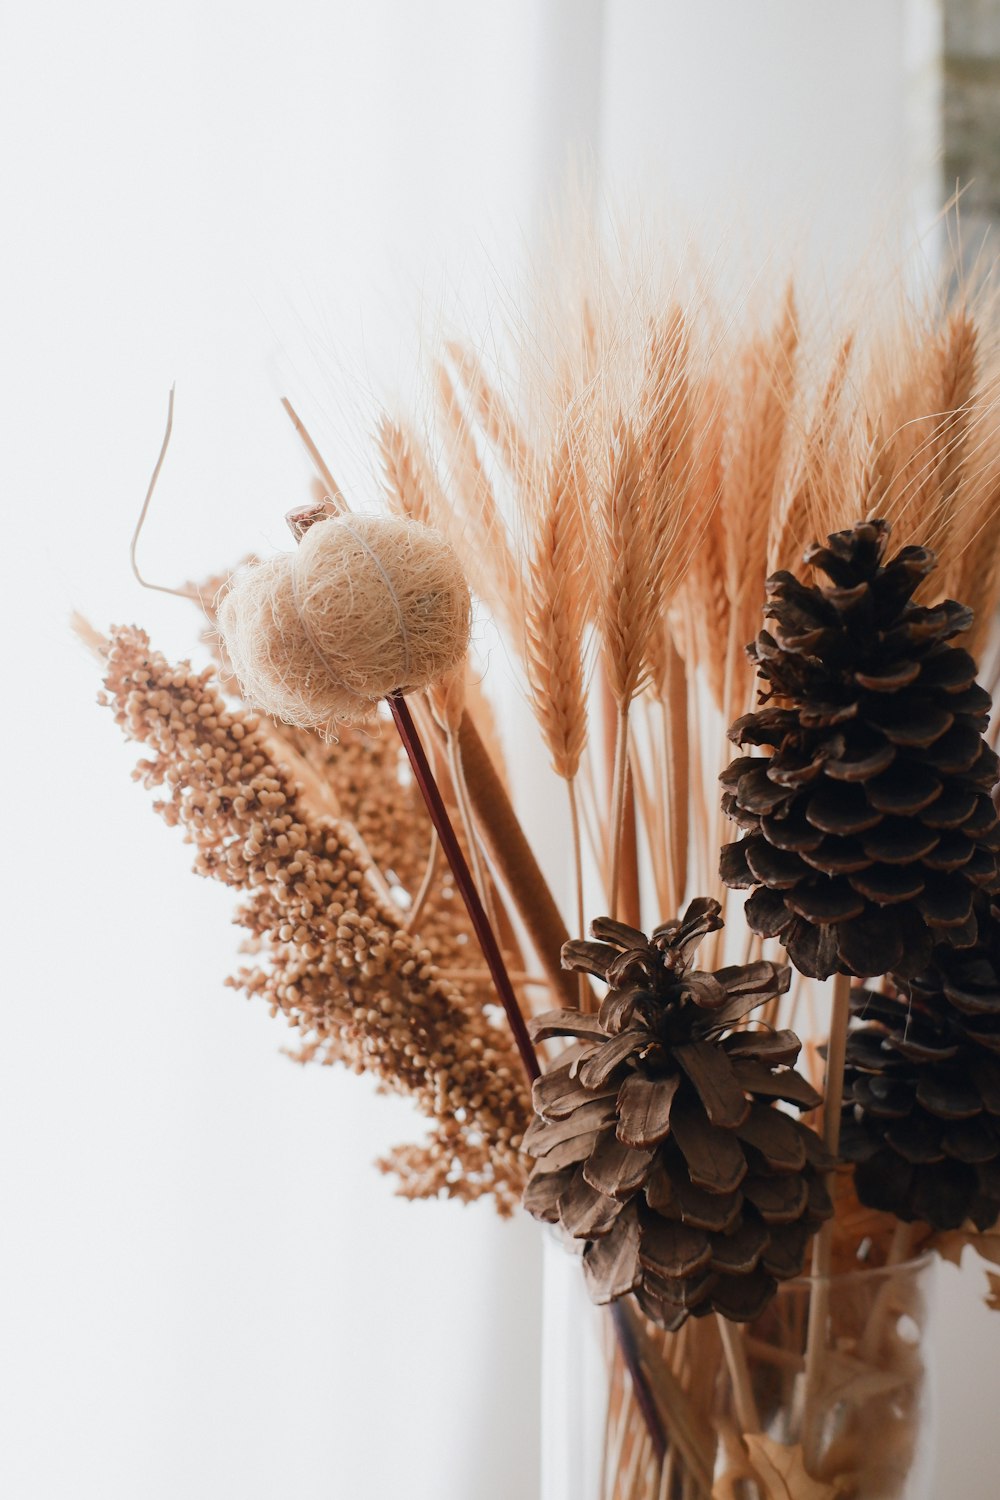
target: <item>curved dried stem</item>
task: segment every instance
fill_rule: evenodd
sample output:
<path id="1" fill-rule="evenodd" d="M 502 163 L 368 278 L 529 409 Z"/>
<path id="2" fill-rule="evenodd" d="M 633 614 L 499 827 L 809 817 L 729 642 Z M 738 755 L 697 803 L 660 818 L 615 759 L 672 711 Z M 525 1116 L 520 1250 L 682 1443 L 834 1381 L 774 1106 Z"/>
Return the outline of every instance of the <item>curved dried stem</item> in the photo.
<path id="1" fill-rule="evenodd" d="M 410 908 L 405 917 L 404 926 L 407 930 L 414 930 L 418 924 L 422 913 L 433 888 L 437 875 L 440 851 L 440 840 L 436 830 L 432 828 L 427 860 L 420 886 L 415 894 Z"/>

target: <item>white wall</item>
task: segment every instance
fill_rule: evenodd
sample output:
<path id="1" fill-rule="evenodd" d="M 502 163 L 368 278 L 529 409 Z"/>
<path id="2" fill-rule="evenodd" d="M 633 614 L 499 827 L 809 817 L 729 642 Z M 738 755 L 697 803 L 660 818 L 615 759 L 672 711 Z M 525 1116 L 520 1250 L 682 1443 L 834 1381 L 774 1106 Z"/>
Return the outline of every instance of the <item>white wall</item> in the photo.
<path id="1" fill-rule="evenodd" d="M 503 6 L 444 0 L 151 5 L 102 0 L 83 8 L 56 1 L 8 17 L 0 83 L 4 457 L 5 894 L 7 983 L 0 1019 L 0 1204 L 0 1492 L 14 1500 L 331 1497 L 405 1493 L 414 1500 L 532 1500 L 538 1465 L 538 1238 L 530 1223 L 496 1229 L 487 1211 L 397 1203 L 367 1163 L 413 1127 L 406 1111 L 341 1073 L 295 1069 L 279 1055 L 280 1029 L 220 986 L 236 950 L 225 894 L 188 876 L 189 852 L 152 817 L 110 718 L 93 707 L 97 670 L 68 636 L 67 611 L 146 622 L 168 652 L 188 650 L 195 627 L 183 604 L 141 592 L 127 574 L 127 539 L 159 441 L 168 384 L 179 381 L 175 440 L 142 552 L 149 573 L 169 582 L 285 542 L 281 514 L 301 497 L 306 468 L 276 397 L 295 397 L 346 482 L 363 482 L 367 461 L 361 420 L 370 390 L 412 378 L 418 307 L 437 307 L 438 264 L 445 257 L 474 305 L 485 259 L 500 285 L 536 234 L 538 208 L 558 185 L 567 144 L 590 144 L 610 172 L 713 210 L 734 196 L 755 245 L 809 193 L 816 234 L 841 267 L 861 252 L 908 155 L 904 6 L 891 0 L 841 4 L 516 0 Z M 949 1288 L 955 1311 L 942 1346 L 946 1455 L 972 1500 L 991 1387 L 963 1382 L 963 1370 L 997 1351 L 967 1283 Z"/>
<path id="2" fill-rule="evenodd" d="M 12 1500 L 195 1500 L 412 1496 L 416 1500 L 529 1497 L 538 1489 L 539 1236 L 530 1222 L 497 1227 L 488 1209 L 403 1204 L 369 1164 L 382 1148 L 420 1132 L 409 1111 L 338 1071 L 299 1070 L 278 1054 L 286 1033 L 221 986 L 239 941 L 224 893 L 189 876 L 190 852 L 153 817 L 110 716 L 94 707 L 99 672 L 68 634 L 72 606 L 96 621 L 139 619 L 171 653 L 193 646 L 198 623 L 185 604 L 140 591 L 128 574 L 128 538 L 159 443 L 169 383 L 178 380 L 175 440 L 142 550 L 147 573 L 169 583 L 227 566 L 249 549 L 286 545 L 283 511 L 303 498 L 307 467 L 277 399 L 286 389 L 317 424 L 338 474 L 365 474 L 355 416 L 372 386 L 412 367 L 423 286 L 434 290 L 442 257 L 509 266 L 529 233 L 546 163 L 536 160 L 540 125 L 561 128 L 549 97 L 550 25 L 528 2 L 473 14 L 454 4 L 129 4 L 29 7 L 6 19 L 3 110 L 4 541 L 6 978 L 1 1048 L 0 1493 Z"/>

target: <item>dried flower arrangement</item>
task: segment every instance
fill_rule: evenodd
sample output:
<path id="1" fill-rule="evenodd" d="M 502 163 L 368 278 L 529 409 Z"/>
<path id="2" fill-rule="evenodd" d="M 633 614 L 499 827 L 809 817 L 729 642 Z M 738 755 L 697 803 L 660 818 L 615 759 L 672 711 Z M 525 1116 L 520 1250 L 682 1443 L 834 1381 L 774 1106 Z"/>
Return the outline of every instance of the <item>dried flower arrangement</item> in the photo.
<path id="1" fill-rule="evenodd" d="M 999 768 L 988 722 L 1000 661 L 989 631 L 1000 597 L 1000 325 L 983 293 L 905 304 L 887 329 L 808 331 L 790 290 L 770 313 L 727 319 L 705 287 L 601 262 L 576 294 L 569 279 L 515 339 L 515 369 L 492 369 L 474 346 L 448 343 L 433 374 L 433 413 L 383 416 L 377 434 L 383 514 L 354 514 L 296 418 L 319 470 L 315 502 L 290 516 L 297 550 L 206 585 L 213 667 L 170 666 L 133 627 L 102 639 L 106 700 L 126 734 L 149 748 L 136 772 L 196 849 L 196 869 L 237 889 L 255 960 L 231 981 L 300 1030 L 300 1059 L 344 1063 L 413 1098 L 431 1131 L 382 1162 L 408 1197 L 491 1195 L 502 1215 L 523 1206 L 578 1254 L 592 1300 L 612 1309 L 604 1496 L 668 1500 L 903 1496 L 919 1420 L 912 1352 L 897 1327 L 911 1308 L 890 1273 L 930 1247 L 956 1260 L 967 1242 L 1000 1265 L 1000 829 L 993 803 Z M 470 589 L 477 613 L 506 639 L 554 772 L 566 785 L 573 896 L 551 892 L 517 814 L 490 706 L 469 663 Z M 833 1327 L 833 1280 L 851 1268 L 882 1277 L 875 1302 L 846 1333 Z M 784 1293 L 814 1275 L 793 1331 Z"/>

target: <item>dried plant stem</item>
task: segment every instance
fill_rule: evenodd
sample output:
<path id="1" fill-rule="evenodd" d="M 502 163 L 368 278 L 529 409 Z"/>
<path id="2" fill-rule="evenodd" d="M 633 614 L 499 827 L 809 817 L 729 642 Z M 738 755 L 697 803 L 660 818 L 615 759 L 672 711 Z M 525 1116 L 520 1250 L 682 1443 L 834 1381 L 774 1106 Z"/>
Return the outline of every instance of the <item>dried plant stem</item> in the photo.
<path id="1" fill-rule="evenodd" d="M 410 908 L 406 915 L 404 927 L 410 930 L 415 928 L 432 889 L 436 878 L 441 846 L 436 829 L 432 829 L 426 866 L 420 886 L 415 894 Z"/>
<path id="2" fill-rule="evenodd" d="M 650 1435 L 658 1461 L 662 1462 L 666 1452 L 666 1441 L 658 1410 L 647 1380 L 627 1309 L 622 1301 L 616 1301 L 611 1308 L 611 1316 L 621 1351 L 632 1382 L 634 1396 Z"/>
<path id="3" fill-rule="evenodd" d="M 580 815 L 583 835 L 593 863 L 598 870 L 603 870 L 606 865 L 606 829 L 595 801 L 593 769 L 588 759 L 581 764 L 584 796 L 578 796 L 578 808 Z"/>
<path id="4" fill-rule="evenodd" d="M 515 906 L 554 990 L 569 1006 L 576 1006 L 577 988 L 572 975 L 561 968 L 560 953 L 569 936 L 561 915 L 503 785 L 469 713 L 464 712 L 458 732 L 461 759 L 472 812 L 489 853 Z"/>
<path id="5" fill-rule="evenodd" d="M 805 1417 L 804 1426 L 804 1446 L 808 1462 L 810 1457 L 815 1461 L 819 1430 L 819 1414 L 815 1409 L 821 1370 L 826 1347 L 826 1329 L 829 1306 L 829 1283 L 834 1222 L 832 1218 L 825 1222 L 815 1238 L 812 1267 L 813 1284 L 810 1299 L 803 1396 Z M 838 974 L 833 979 L 830 1031 L 824 1081 L 823 1138 L 827 1150 L 836 1159 L 839 1143 L 845 1059 L 850 1009 L 851 976 Z"/>
<path id="6" fill-rule="evenodd" d="M 689 765 L 688 742 L 688 703 L 687 686 L 682 676 L 678 684 L 672 677 L 667 697 L 661 699 L 660 708 L 664 750 L 666 798 L 669 899 L 667 910 L 671 915 L 679 911 L 687 886 L 687 873 L 689 826 L 688 798 Z M 675 657 L 676 652 L 671 644 L 670 650 Z"/>
<path id="7" fill-rule="evenodd" d="M 891 1266 L 901 1264 L 911 1257 L 913 1246 L 919 1228 L 918 1224 L 899 1221 L 895 1225 L 887 1256 L 886 1265 Z"/>
<path id="8" fill-rule="evenodd" d="M 585 916 L 582 847 L 580 816 L 575 777 L 568 778 L 566 783 L 569 803 L 574 863 L 574 879 L 576 902 L 576 925 L 577 935 L 583 937 L 585 933 Z"/>
<path id="9" fill-rule="evenodd" d="M 568 777 L 566 783 L 569 805 L 573 849 L 575 894 L 576 898 L 576 934 L 582 938 L 585 934 L 586 925 L 584 899 L 582 839 L 579 808 L 575 777 Z M 593 1009 L 593 992 L 583 971 L 577 974 L 578 986 L 578 1002 L 581 1009 L 586 1012 Z"/>
<path id="10" fill-rule="evenodd" d="M 477 889 L 492 924 L 495 928 L 495 914 L 490 911 L 491 899 L 475 824 L 471 811 L 457 733 L 448 726 L 445 730 L 445 744 L 448 763 L 455 799 L 469 851 L 469 862 Z"/>
<path id="11" fill-rule="evenodd" d="M 608 1400 L 605 1413 L 605 1423 L 600 1492 L 604 1500 L 612 1500 L 616 1487 L 616 1477 L 620 1471 L 621 1457 L 630 1412 L 621 1345 L 615 1340 L 607 1341 L 606 1356 L 609 1368 L 609 1381 Z"/>
<path id="12" fill-rule="evenodd" d="M 824 1091 L 823 1128 L 824 1143 L 831 1154 L 836 1157 L 839 1145 L 845 1061 L 850 1009 L 851 976 L 839 974 L 834 976 L 832 988 L 832 1009 Z"/>
<path id="13" fill-rule="evenodd" d="M 610 825 L 610 852 L 609 905 L 611 917 L 618 918 L 619 908 L 624 836 L 626 783 L 628 775 L 628 709 L 624 706 L 619 706 L 615 722 Z"/>
<path id="14" fill-rule="evenodd" d="M 697 676 L 693 670 L 687 670 L 687 717 L 689 726 L 688 757 L 690 788 L 689 805 L 694 843 L 694 867 L 690 874 L 695 890 L 713 895 L 719 886 L 717 863 L 717 847 L 709 843 L 709 806 L 705 778 L 705 762 L 707 751 L 705 740 L 705 715 L 700 711 Z M 685 648 L 689 662 L 696 660 L 696 643 L 692 624 L 689 619 L 686 623 Z M 717 867 L 710 867 L 714 855 Z"/>
<path id="15" fill-rule="evenodd" d="M 877 1295 L 859 1351 L 862 1358 L 869 1361 L 877 1359 L 895 1289 L 892 1277 L 886 1277 Z M 917 1225 L 898 1220 L 895 1226 L 886 1259 L 886 1268 L 899 1265 L 909 1258 L 917 1230 Z"/>
<path id="16" fill-rule="evenodd" d="M 297 432 L 327 490 L 327 497 L 339 513 L 343 514 L 348 508 L 343 494 L 322 457 L 315 443 L 287 397 L 281 397 L 281 403 Z"/>
<path id="17" fill-rule="evenodd" d="M 529 1079 L 533 1081 L 540 1073 L 540 1067 L 515 995 L 497 939 L 488 919 L 439 790 L 405 698 L 400 694 L 391 694 L 387 700 L 433 825 L 437 832 L 467 910 L 499 997 L 503 1005 L 521 1059 Z"/>
<path id="18" fill-rule="evenodd" d="M 803 1361 L 801 1356 L 786 1348 L 771 1344 L 762 1339 L 746 1338 L 744 1342 L 745 1350 L 753 1355 L 755 1359 L 787 1369 L 797 1374 L 803 1370 Z"/>
<path id="19" fill-rule="evenodd" d="M 627 1500 L 640 1500 L 645 1476 L 651 1455 L 651 1447 L 648 1436 L 644 1436 L 635 1443 L 626 1476 L 624 1493 Z"/>
<path id="20" fill-rule="evenodd" d="M 717 1324 L 733 1389 L 734 1408 L 742 1434 L 759 1432 L 760 1420 L 753 1394 L 743 1339 L 739 1330 L 729 1320 L 717 1314 Z"/>
<path id="21" fill-rule="evenodd" d="M 677 1361 L 677 1370 L 641 1328 L 635 1328 L 641 1365 L 646 1374 L 658 1407 L 666 1424 L 671 1447 L 675 1447 L 686 1471 L 695 1477 L 700 1491 L 707 1497 L 711 1488 L 715 1446 L 714 1435 L 706 1417 L 707 1401 L 700 1401 L 685 1376 L 691 1373 L 698 1360 L 687 1361 L 686 1355 Z M 707 1373 L 714 1387 L 718 1363 L 718 1345 Z M 674 1340 L 675 1352 L 688 1347 Z"/>
<path id="22" fill-rule="evenodd" d="M 674 1479 L 676 1459 L 676 1450 L 672 1447 L 668 1452 L 666 1461 L 661 1472 L 660 1483 L 656 1500 L 670 1500 Z"/>
<path id="23" fill-rule="evenodd" d="M 637 803 L 651 864 L 658 912 L 676 912 L 676 904 L 671 898 L 668 865 L 669 858 L 667 832 L 661 807 L 645 773 L 641 757 L 633 739 L 630 748 L 630 780 Z M 654 742 L 651 746 L 653 761 L 653 774 L 657 783 L 662 782 L 662 759 Z"/>

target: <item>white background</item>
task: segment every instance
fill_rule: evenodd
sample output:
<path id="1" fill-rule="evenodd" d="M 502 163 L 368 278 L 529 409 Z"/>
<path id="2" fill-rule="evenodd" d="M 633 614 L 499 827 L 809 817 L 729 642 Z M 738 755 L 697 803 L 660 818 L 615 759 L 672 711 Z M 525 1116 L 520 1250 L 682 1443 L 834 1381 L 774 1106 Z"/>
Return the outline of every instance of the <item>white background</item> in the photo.
<path id="1" fill-rule="evenodd" d="M 405 1109 L 344 1074 L 291 1066 L 277 1024 L 221 987 L 237 947 L 226 894 L 188 875 L 189 851 L 151 815 L 110 717 L 93 707 L 98 670 L 68 635 L 68 612 L 144 623 L 169 653 L 192 649 L 197 621 L 183 603 L 139 591 L 127 571 L 128 536 L 159 442 L 169 383 L 179 382 L 174 444 L 143 547 L 147 571 L 168 583 L 222 569 L 248 551 L 284 546 L 282 512 L 302 498 L 307 468 L 276 398 L 291 395 L 347 484 L 365 485 L 367 400 L 407 385 L 439 306 L 442 264 L 472 306 L 477 286 L 504 286 L 538 241 L 539 218 L 574 148 L 592 151 L 612 184 L 632 185 L 710 238 L 724 230 L 781 263 L 794 246 L 828 296 L 900 205 L 926 216 L 934 137 L 933 6 L 893 0 L 534 1 L 392 0 L 153 5 L 96 0 L 87 7 L 37 4 L 6 20 L 1 85 L 4 227 L 0 238 L 4 403 L 4 983 L 0 1049 L 0 1493 L 12 1500 L 174 1500 L 408 1496 L 412 1500 L 535 1500 L 539 1462 L 539 1243 L 533 1224 L 496 1226 L 488 1210 L 398 1203 L 369 1161 L 419 1126 Z M 996 1357 L 1000 1333 L 979 1303 L 979 1275 L 945 1273 L 940 1361 L 942 1493 L 985 1499 L 995 1384 L 972 1373 Z"/>

